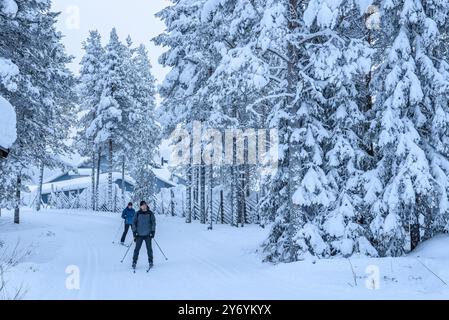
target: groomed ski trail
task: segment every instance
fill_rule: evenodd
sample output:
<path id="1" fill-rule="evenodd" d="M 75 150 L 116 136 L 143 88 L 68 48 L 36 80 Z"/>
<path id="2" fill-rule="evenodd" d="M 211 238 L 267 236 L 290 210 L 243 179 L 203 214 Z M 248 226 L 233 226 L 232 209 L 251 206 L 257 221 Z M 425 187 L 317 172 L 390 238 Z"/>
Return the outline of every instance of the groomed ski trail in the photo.
<path id="1" fill-rule="evenodd" d="M 353 276 L 346 259 L 311 260 L 289 264 L 272 265 L 263 263 L 256 252 L 270 228 L 262 229 L 256 226 L 233 228 L 229 226 L 215 225 L 212 232 L 199 223 L 185 224 L 181 218 L 157 216 L 156 239 L 170 260 L 166 260 L 153 242 L 154 267 L 147 273 L 148 264 L 145 247 L 141 249 L 136 274 L 131 269 L 134 241 L 125 262 L 119 263 L 128 248 L 112 243 L 117 227 L 123 222 L 118 214 L 72 211 L 42 211 L 37 213 L 24 209 L 21 225 L 12 225 L 12 212 L 3 211 L 0 221 L 0 238 L 8 248 L 13 248 L 18 240 L 23 250 L 30 249 L 31 254 L 26 257 L 6 275 L 10 291 L 22 285 L 26 290 L 25 299 L 245 299 L 403 299 L 448 299 L 449 288 L 418 263 L 414 255 L 400 258 L 351 258 L 357 278 L 357 286 L 353 287 Z M 429 241 L 430 243 L 417 251 L 421 260 L 443 279 L 449 280 L 449 255 L 445 253 L 449 244 L 449 236 Z M 370 265 L 379 267 L 380 290 L 370 290 L 364 285 L 369 275 L 365 272 Z M 66 273 L 68 266 L 79 270 L 79 289 L 69 290 L 66 285 L 67 279 L 74 273 Z M 126 243 L 132 242 L 130 232 Z"/>

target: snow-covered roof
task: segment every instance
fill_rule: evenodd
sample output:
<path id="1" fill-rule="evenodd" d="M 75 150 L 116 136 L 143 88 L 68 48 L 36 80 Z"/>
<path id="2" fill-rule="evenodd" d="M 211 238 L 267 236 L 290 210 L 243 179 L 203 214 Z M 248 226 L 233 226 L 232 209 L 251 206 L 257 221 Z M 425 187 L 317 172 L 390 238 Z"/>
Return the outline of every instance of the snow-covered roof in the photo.
<path id="1" fill-rule="evenodd" d="M 1 96 L 0 97 L 0 116 L 1 114 L 0 121 L 0 147 L 8 149 L 12 146 L 15 141 L 17 137 L 16 128 L 16 114 L 14 109 L 8 101 Z"/>
<path id="2" fill-rule="evenodd" d="M 78 181 L 80 179 L 87 179 L 87 185 L 90 185 L 91 173 L 91 169 L 85 168 L 78 168 L 83 165 L 88 165 L 88 161 L 89 159 L 81 157 L 76 156 L 73 158 L 78 160 L 73 161 L 72 164 L 79 163 L 78 165 L 71 165 L 76 169 L 68 171 L 59 170 L 44 178 L 44 184 L 51 184 L 56 185 L 56 183 L 70 183 L 74 181 Z M 154 173 L 156 178 L 162 181 L 171 186 L 175 187 L 179 184 L 177 182 L 172 180 L 172 172 L 166 167 L 161 168 L 152 168 L 153 173 Z M 58 182 L 51 182 L 67 174 L 75 174 L 75 172 L 80 175 L 85 175 L 90 177 L 75 177 L 69 180 Z M 115 174 L 119 174 L 121 180 L 121 173 L 113 173 L 113 177 Z M 108 174 L 106 172 L 100 175 L 103 176 Z M 127 181 L 134 184 L 134 179 L 133 182 Z M 131 176 L 127 178 L 132 179 Z"/>
<path id="3" fill-rule="evenodd" d="M 162 168 L 153 168 L 152 170 L 156 177 L 160 180 L 170 185 L 175 186 L 176 186 L 176 183 L 170 179 L 172 175 L 169 169 L 165 167 Z"/>
<path id="4" fill-rule="evenodd" d="M 78 190 L 87 188 L 91 186 L 92 181 L 90 176 L 86 177 L 81 177 L 63 181 L 44 183 L 42 187 L 42 193 L 45 194 L 51 193 L 53 189 L 53 191 L 67 191 Z M 106 184 L 108 180 L 108 173 L 104 173 L 100 175 L 100 184 Z M 117 172 L 113 172 L 113 182 L 122 178 L 121 173 Z M 125 174 L 125 181 L 135 186 L 135 180 Z M 29 188 L 32 192 L 36 190 L 37 186 L 33 186 Z"/>
<path id="5" fill-rule="evenodd" d="M 80 156 L 79 154 L 73 154 L 68 156 L 60 156 L 60 160 L 68 167 L 74 168 L 75 169 L 70 171 L 59 169 L 53 170 L 48 174 L 44 178 L 44 183 L 47 183 L 59 178 L 60 177 L 75 170 L 81 175 L 90 175 L 92 170 L 84 169 L 80 169 L 79 167 L 86 162 L 88 158 Z"/>

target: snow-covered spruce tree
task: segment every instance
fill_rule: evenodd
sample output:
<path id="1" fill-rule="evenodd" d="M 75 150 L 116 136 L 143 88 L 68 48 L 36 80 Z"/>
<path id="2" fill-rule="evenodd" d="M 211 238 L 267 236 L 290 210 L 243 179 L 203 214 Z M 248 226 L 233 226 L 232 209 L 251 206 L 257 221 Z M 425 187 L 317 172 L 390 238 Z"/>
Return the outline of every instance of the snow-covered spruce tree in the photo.
<path id="1" fill-rule="evenodd" d="M 125 194 L 125 186 L 124 182 L 125 172 L 129 172 L 134 168 L 131 162 L 135 148 L 136 141 L 142 140 L 142 133 L 147 141 L 147 147 L 143 150 L 153 154 L 158 151 L 154 141 L 158 141 L 159 135 L 157 128 L 154 121 L 154 111 L 155 101 L 154 94 L 155 90 L 154 85 L 154 79 L 151 73 L 151 68 L 146 50 L 144 45 L 134 49 L 132 40 L 130 36 L 127 36 L 123 60 L 124 62 L 123 71 L 124 69 L 123 84 L 128 96 L 123 101 L 123 116 L 119 128 L 120 134 L 116 140 L 115 157 L 122 173 L 122 201 L 127 202 L 124 198 Z M 142 132 L 136 130 L 141 121 L 148 121 L 143 125 Z M 143 130 L 154 130 L 151 135 Z"/>
<path id="2" fill-rule="evenodd" d="M 429 237 L 434 231 L 441 230 L 446 226 L 448 214 L 448 119 L 448 70 L 447 57 L 443 54 L 440 29 L 446 29 L 449 7 L 447 1 L 423 1 L 419 0 L 391 1 L 380 1 L 382 36 L 379 40 L 386 49 L 379 59 L 379 64 L 376 68 L 371 91 L 376 92 L 371 128 L 376 164 L 375 168 L 366 174 L 366 192 L 365 201 L 369 202 L 372 219 L 370 227 L 373 234 L 373 242 L 380 254 L 397 256 L 409 249 L 415 248 L 424 236 Z"/>
<path id="3" fill-rule="evenodd" d="M 73 126 L 73 121 L 76 99 L 76 94 L 73 89 L 76 83 L 75 79 L 68 68 L 68 64 L 72 61 L 72 57 L 68 56 L 62 43 L 62 34 L 56 31 L 55 25 L 57 21 L 57 14 L 49 13 L 50 19 L 48 19 L 46 29 L 43 34 L 45 36 L 42 41 L 53 44 L 44 49 L 43 70 L 45 74 L 42 78 L 44 85 L 40 92 L 41 105 L 46 109 L 46 118 L 44 115 L 44 123 L 47 133 L 45 136 L 45 149 L 38 155 L 38 159 L 34 166 L 38 168 L 38 191 L 35 201 L 35 207 L 38 212 L 40 209 L 44 169 L 64 168 L 66 165 L 61 157 L 73 151 L 66 141 Z"/>
<path id="4" fill-rule="evenodd" d="M 162 65 L 172 68 L 160 88 L 160 93 L 163 99 L 160 111 L 160 122 L 164 124 L 164 131 L 167 136 L 180 124 L 192 132 L 193 121 L 205 121 L 209 118 L 211 106 L 200 98 L 199 92 L 214 72 L 217 57 L 213 48 L 214 30 L 210 28 L 202 20 L 202 10 L 206 0 L 197 1 L 181 0 L 166 8 L 157 14 L 165 23 L 167 31 L 154 39 L 155 43 L 170 48 L 160 57 L 159 61 Z M 187 195 L 187 208 L 186 221 L 190 222 L 192 218 L 200 217 L 202 222 L 206 222 L 205 191 L 205 166 L 201 163 L 193 163 L 193 158 L 201 160 L 199 156 L 192 153 L 192 164 L 185 166 L 188 178 Z M 192 199 L 198 198 L 197 204 L 193 203 Z"/>
<path id="5" fill-rule="evenodd" d="M 17 118 L 17 139 L 11 150 L 10 157 L 5 161 L 1 163 L 2 181 L 5 185 L 14 186 L 14 197 L 8 192 L 7 201 L 10 205 L 15 207 L 15 223 L 19 223 L 20 203 L 21 191 L 25 182 L 30 179 L 27 169 L 30 165 L 39 166 L 54 166 L 58 159 L 54 155 L 63 153 L 68 150 L 63 140 L 67 137 L 73 106 L 73 100 L 72 89 L 74 85 L 73 78 L 66 66 L 71 60 L 65 53 L 61 41 L 61 34 L 57 32 L 54 26 L 58 15 L 50 11 L 50 1 L 28 1 L 16 0 L 17 7 L 7 17 L 2 10 L 0 21 L 2 31 L 0 55 L 15 64 L 20 72 L 16 79 L 17 89 L 13 92 L 1 92 L 11 103 L 16 108 Z"/>
<path id="6" fill-rule="evenodd" d="M 217 58 L 213 73 L 206 85 L 200 92 L 203 101 L 208 101 L 211 108 L 210 115 L 206 122 L 206 126 L 219 130 L 223 133 L 230 129 L 241 130 L 264 127 L 261 119 L 265 116 L 253 110 L 259 108 L 259 104 L 249 110 L 247 108 L 259 98 L 264 87 L 268 82 L 262 74 L 267 71 L 265 67 L 265 62 L 255 54 L 256 46 L 254 39 L 254 28 L 260 19 L 260 13 L 255 2 L 244 0 L 237 0 L 233 1 L 207 1 L 201 12 L 202 22 L 215 32 L 210 44 L 211 50 Z M 248 163 L 241 163 L 241 160 L 248 160 L 248 144 L 243 141 L 239 141 L 236 135 L 232 141 L 232 150 L 226 150 L 224 157 L 231 157 L 232 163 L 219 170 L 222 176 L 219 183 L 221 189 L 228 190 L 226 202 L 230 204 L 232 215 L 231 223 L 235 226 L 242 225 L 248 220 L 246 212 L 246 198 L 249 188 L 251 171 Z M 237 154 L 242 155 L 243 151 L 243 159 L 238 159 Z M 226 153 L 235 153 L 230 155 Z"/>
<path id="7" fill-rule="evenodd" d="M 323 107 L 325 100 L 317 84 L 310 73 L 306 73 L 301 67 L 307 65 L 309 52 L 303 43 L 297 44 L 309 31 L 303 22 L 303 15 L 305 7 L 299 5 L 297 1 L 292 0 L 287 3 L 277 3 L 275 7 L 269 7 L 265 8 L 268 14 L 275 10 L 279 25 L 274 28 L 284 31 L 284 42 L 279 43 L 277 53 L 281 52 L 283 57 L 285 70 L 282 76 L 284 80 L 283 86 L 278 89 L 283 95 L 282 99 L 278 102 L 269 117 L 270 121 L 274 121 L 280 127 L 280 154 L 279 173 L 273 178 L 272 187 L 277 188 L 283 197 L 283 204 L 276 208 L 276 219 L 270 235 L 265 244 L 266 260 L 290 262 L 300 259 L 311 250 L 314 255 L 327 255 L 328 249 L 321 237 L 317 220 L 327 208 L 332 200 L 333 194 L 326 176 L 322 168 L 324 140 L 329 137 L 329 133 L 321 121 L 325 118 Z M 271 25 L 264 24 L 263 37 L 270 37 L 274 32 L 270 30 Z M 267 194 L 268 199 L 276 196 L 272 191 Z M 267 200 L 273 203 L 277 200 Z"/>
<path id="8" fill-rule="evenodd" d="M 118 138 L 122 133 L 120 129 L 122 129 L 121 124 L 125 116 L 125 112 L 130 109 L 132 98 L 130 97 L 127 79 L 127 62 L 125 61 L 127 48 L 120 41 L 115 28 L 111 32 L 109 42 L 105 48 L 104 59 L 101 73 L 103 78 L 101 86 L 101 98 L 95 110 L 95 117 L 87 131 L 96 133 L 95 140 L 96 144 L 102 146 L 108 150 L 108 169 L 109 173 L 108 182 L 108 191 L 107 195 L 108 201 L 108 210 L 114 210 L 112 173 L 114 168 L 113 164 L 114 148 Z"/>
<path id="9" fill-rule="evenodd" d="M 92 162 L 99 162 L 101 158 L 101 150 L 108 150 L 109 169 L 108 190 L 108 210 L 115 210 L 112 192 L 112 171 L 120 168 L 122 173 L 122 201 L 125 201 L 125 172 L 129 170 L 140 184 L 153 184 L 153 178 L 149 179 L 145 171 L 150 169 L 157 146 L 159 128 L 154 119 L 155 94 L 154 79 L 151 73 L 151 67 L 145 47 L 133 48 L 131 37 L 127 38 L 125 46 L 120 41 L 114 28 L 109 43 L 104 49 L 101 45 L 101 40 L 98 32 L 92 32 L 84 45 L 86 53 L 82 61 L 80 95 L 86 97 L 83 104 L 82 110 L 84 114 L 80 122 L 79 139 L 80 148 L 88 155 L 92 155 Z M 99 168 L 97 164 L 96 181 L 94 181 L 94 168 L 92 172 L 92 189 L 98 189 Z M 99 202 L 93 196 L 92 203 Z"/>
<path id="10" fill-rule="evenodd" d="M 103 69 L 104 49 L 101 43 L 101 37 L 98 31 L 91 31 L 88 38 L 83 44 L 83 48 L 85 52 L 81 62 L 78 92 L 80 105 L 80 110 L 83 114 L 77 125 L 78 129 L 77 141 L 76 145 L 79 153 L 85 156 L 90 156 L 92 159 L 91 205 L 93 210 L 97 210 L 98 193 L 96 190 L 95 176 L 96 160 L 101 157 L 101 146 L 96 139 L 98 127 L 91 127 L 92 122 L 96 119 L 96 113 L 101 101 L 103 85 Z"/>
<path id="11" fill-rule="evenodd" d="M 363 175 L 371 158 L 367 151 L 366 138 L 366 124 L 367 120 L 365 114 L 366 106 L 362 105 L 360 97 L 365 97 L 365 92 L 360 90 L 356 80 L 367 76 L 371 70 L 371 57 L 374 51 L 369 49 L 369 43 L 366 37 L 368 30 L 364 22 L 364 15 L 366 11 L 362 1 L 360 5 L 355 1 L 348 1 L 339 10 L 339 16 L 344 17 L 351 17 L 335 24 L 334 30 L 335 36 L 334 40 L 317 47 L 313 59 L 326 61 L 326 63 L 318 66 L 314 73 L 318 80 L 326 79 L 328 84 L 323 91 L 323 95 L 328 101 L 324 104 L 328 108 L 326 125 L 330 128 L 331 135 L 328 144 L 325 148 L 326 154 L 324 169 L 336 193 L 336 198 L 321 223 L 324 241 L 329 244 L 330 254 L 348 256 L 355 252 L 370 255 L 377 255 L 376 251 L 369 242 L 369 231 L 367 234 L 367 221 L 363 198 Z M 314 23 L 319 22 L 318 14 Z"/>
<path id="12" fill-rule="evenodd" d="M 286 42 L 283 46 L 285 54 L 286 70 L 283 76 L 287 84 L 284 90 L 286 98 L 278 105 L 275 116 L 284 118 L 280 128 L 281 156 L 280 171 L 272 182 L 273 186 L 281 187 L 282 193 L 287 199 L 283 207 L 278 207 L 274 227 L 265 245 L 266 259 L 270 261 L 293 261 L 302 259 L 309 255 L 324 257 L 336 254 L 348 255 L 356 251 L 372 254 L 376 254 L 364 235 L 364 230 L 360 225 L 360 196 L 362 160 L 366 155 L 360 140 L 360 128 L 363 123 L 363 116 L 356 103 L 357 93 L 354 84 L 355 76 L 370 71 L 367 46 L 361 39 L 354 39 L 347 36 L 362 19 L 363 10 L 355 0 L 338 2 L 313 0 L 304 2 L 290 1 L 289 5 L 278 7 L 281 24 L 276 29 L 284 28 Z M 275 202 L 272 191 L 264 201 Z"/>
<path id="13" fill-rule="evenodd" d="M 154 194 L 154 189 L 155 177 L 152 168 L 155 166 L 154 161 L 160 140 L 160 134 L 161 128 L 157 123 L 155 117 L 155 80 L 152 72 L 147 50 L 144 45 L 140 45 L 135 51 L 132 62 L 135 80 L 133 88 L 133 98 L 136 103 L 129 116 L 132 125 L 129 132 L 132 142 L 128 157 L 131 176 L 136 180 L 136 188 L 133 196 L 135 201 L 147 200 L 149 204 Z"/>
<path id="14" fill-rule="evenodd" d="M 291 222 L 289 215 L 289 211 L 291 207 L 291 198 L 292 194 L 289 185 L 289 138 L 291 134 L 291 127 L 289 123 L 289 116 L 285 109 L 285 101 L 287 94 L 286 89 L 285 70 L 287 70 L 288 61 L 287 57 L 283 57 L 286 51 L 282 50 L 271 56 L 271 60 L 276 61 L 272 69 L 280 68 L 282 72 L 275 75 L 280 79 L 278 88 L 274 89 L 267 97 L 272 97 L 264 103 L 268 106 L 267 122 L 267 126 L 273 128 L 278 128 L 279 138 L 279 146 L 270 146 L 278 149 L 277 169 L 272 173 L 263 179 L 263 184 L 266 185 L 266 193 L 261 197 L 259 209 L 263 225 L 274 222 L 270 235 L 264 245 L 264 251 L 266 254 L 266 260 L 274 261 L 276 259 L 287 261 L 287 258 L 280 258 L 286 254 L 286 248 L 291 247 L 292 241 L 287 229 Z M 279 6 L 277 12 L 277 24 L 286 18 L 282 15 L 282 10 Z M 275 50 L 285 49 L 284 44 L 279 44 Z M 283 34 L 281 39 L 285 39 L 285 31 Z M 282 55 L 282 57 L 274 56 L 278 54 Z"/>

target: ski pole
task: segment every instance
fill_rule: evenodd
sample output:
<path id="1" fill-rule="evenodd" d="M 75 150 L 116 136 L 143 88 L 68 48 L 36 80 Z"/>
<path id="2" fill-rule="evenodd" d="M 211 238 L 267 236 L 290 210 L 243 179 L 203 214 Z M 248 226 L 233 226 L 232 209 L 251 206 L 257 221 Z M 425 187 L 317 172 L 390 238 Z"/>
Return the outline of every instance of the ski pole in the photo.
<path id="1" fill-rule="evenodd" d="M 121 263 L 123 263 L 125 259 L 129 252 L 132 245 L 132 242 L 128 247 L 128 248 L 122 260 L 121 259 Z"/>
<path id="2" fill-rule="evenodd" d="M 444 284 L 447 286 L 448 285 L 444 280 L 428 267 L 420 260 L 417 257 L 416 260 L 430 272 Z"/>
<path id="3" fill-rule="evenodd" d="M 115 240 L 119 234 L 119 233 L 122 228 L 122 224 L 123 224 L 121 221 L 119 228 L 117 230 L 113 239 L 113 242 L 111 243 L 115 244 Z"/>
<path id="4" fill-rule="evenodd" d="M 164 257 L 165 257 L 166 261 L 168 260 L 168 259 L 164 253 L 156 240 L 157 239 L 153 239 L 159 249 Z"/>

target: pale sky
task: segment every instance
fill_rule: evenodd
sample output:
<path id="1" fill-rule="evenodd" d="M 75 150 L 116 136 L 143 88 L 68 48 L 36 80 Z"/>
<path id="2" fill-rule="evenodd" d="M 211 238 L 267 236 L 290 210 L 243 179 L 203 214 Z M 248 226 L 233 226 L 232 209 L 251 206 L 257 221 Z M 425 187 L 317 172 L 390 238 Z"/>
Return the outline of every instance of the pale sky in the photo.
<path id="1" fill-rule="evenodd" d="M 79 62 L 83 54 L 81 42 L 86 39 L 90 30 L 97 30 L 101 33 L 104 43 L 108 42 L 110 30 L 114 27 L 116 27 L 121 40 L 125 41 L 127 35 L 131 35 L 135 45 L 142 43 L 146 45 L 149 51 L 150 59 L 153 66 L 153 72 L 159 83 L 161 82 L 168 71 L 158 64 L 158 57 L 165 49 L 157 47 L 151 42 L 152 38 L 164 31 L 164 24 L 153 15 L 173 2 L 166 0 L 68 0 L 53 0 L 53 10 L 62 12 L 58 26 L 59 30 L 65 35 L 64 42 L 69 54 L 76 56 L 74 63 L 70 67 L 74 72 L 78 72 L 79 68 Z"/>

